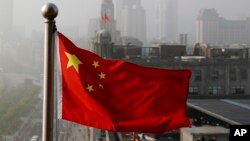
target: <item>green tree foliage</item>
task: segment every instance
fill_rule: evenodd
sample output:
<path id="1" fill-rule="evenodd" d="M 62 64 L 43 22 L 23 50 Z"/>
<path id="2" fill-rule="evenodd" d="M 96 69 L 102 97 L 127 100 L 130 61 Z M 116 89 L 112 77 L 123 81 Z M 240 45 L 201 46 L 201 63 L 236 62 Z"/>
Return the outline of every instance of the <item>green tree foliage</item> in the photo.
<path id="1" fill-rule="evenodd" d="M 21 122 L 20 118 L 29 116 L 30 111 L 33 109 L 38 102 L 39 101 L 38 96 L 40 92 L 40 87 L 38 86 L 32 85 L 22 84 L 1 95 L 0 100 L 0 134 L 11 134 L 19 127 Z"/>

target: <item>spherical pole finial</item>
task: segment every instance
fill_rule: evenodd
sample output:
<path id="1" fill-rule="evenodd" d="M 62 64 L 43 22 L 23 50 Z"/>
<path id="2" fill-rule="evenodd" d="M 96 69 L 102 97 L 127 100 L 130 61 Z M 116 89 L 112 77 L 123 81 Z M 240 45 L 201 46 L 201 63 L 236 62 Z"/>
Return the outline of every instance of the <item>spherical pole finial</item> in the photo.
<path id="1" fill-rule="evenodd" d="M 42 14 L 45 19 L 52 20 L 58 15 L 58 9 L 56 5 L 52 3 L 49 3 L 45 4 L 42 8 Z"/>

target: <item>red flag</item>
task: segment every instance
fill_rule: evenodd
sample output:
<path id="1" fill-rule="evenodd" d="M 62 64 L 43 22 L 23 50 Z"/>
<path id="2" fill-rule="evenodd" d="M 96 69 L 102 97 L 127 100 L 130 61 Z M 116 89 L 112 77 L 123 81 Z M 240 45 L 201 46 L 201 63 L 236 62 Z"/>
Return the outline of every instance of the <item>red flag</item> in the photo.
<path id="1" fill-rule="evenodd" d="M 160 133 L 191 125 L 187 116 L 187 107 L 186 105 L 189 85 L 189 81 L 191 74 L 191 70 L 171 70 L 147 67 L 145 67 L 119 60 L 106 60 L 95 54 L 86 50 L 77 47 L 68 39 L 60 33 L 58 33 L 59 41 L 59 52 L 62 77 L 62 119 L 105 130 L 124 132 L 141 132 Z"/>
<path id="2" fill-rule="evenodd" d="M 105 11 L 104 15 L 103 13 L 101 17 L 102 19 L 105 23 L 109 21 L 109 17 Z"/>

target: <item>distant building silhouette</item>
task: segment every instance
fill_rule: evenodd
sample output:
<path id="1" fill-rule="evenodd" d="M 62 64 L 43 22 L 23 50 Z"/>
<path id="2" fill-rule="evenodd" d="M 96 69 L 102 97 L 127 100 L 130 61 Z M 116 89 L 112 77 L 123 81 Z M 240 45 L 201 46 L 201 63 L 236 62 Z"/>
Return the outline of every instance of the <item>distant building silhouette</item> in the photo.
<path id="1" fill-rule="evenodd" d="M 124 2 L 127 0 L 115 0 L 116 2 L 115 12 L 115 16 L 117 23 L 117 29 L 120 30 L 121 30 L 121 14 L 122 8 L 124 4 Z"/>
<path id="2" fill-rule="evenodd" d="M 153 19 L 154 25 L 154 39 L 158 41 L 165 42 L 176 42 L 177 38 L 177 26 L 178 22 L 177 21 L 178 1 L 176 0 L 153 0 L 155 1 L 154 10 L 154 15 L 155 19 Z"/>
<path id="3" fill-rule="evenodd" d="M 100 29 L 104 29 L 110 32 L 112 38 L 112 42 L 117 43 L 119 43 L 120 37 L 120 30 L 119 32 L 116 28 L 116 22 L 114 18 L 114 5 L 112 0 L 103 0 L 101 5 L 100 22 Z"/>
<path id="4" fill-rule="evenodd" d="M 123 36 L 136 38 L 143 42 L 146 42 L 146 14 L 145 10 L 142 6 L 141 4 L 141 0 L 125 0 L 127 1 L 123 1 L 123 3 L 121 7 L 122 8 L 120 11 L 120 25 L 121 35 Z"/>
<path id="5" fill-rule="evenodd" d="M 202 9 L 199 14 L 197 18 L 196 25 L 196 42 L 199 43 L 214 44 L 218 45 L 218 44 L 222 45 L 227 44 L 250 44 L 250 18 L 248 18 L 244 20 L 228 20 L 224 18 L 219 16 L 219 15 L 215 9 Z"/>
<path id="6" fill-rule="evenodd" d="M 179 43 L 182 45 L 187 45 L 188 43 L 188 34 L 180 34 L 179 37 Z"/>
<path id="7" fill-rule="evenodd" d="M 113 48 L 113 44 L 111 40 L 112 37 L 111 36 L 110 32 L 105 29 L 101 29 L 103 30 L 98 30 L 96 33 L 96 37 L 93 39 L 92 44 L 91 50 L 97 54 L 105 58 L 111 58 Z"/>

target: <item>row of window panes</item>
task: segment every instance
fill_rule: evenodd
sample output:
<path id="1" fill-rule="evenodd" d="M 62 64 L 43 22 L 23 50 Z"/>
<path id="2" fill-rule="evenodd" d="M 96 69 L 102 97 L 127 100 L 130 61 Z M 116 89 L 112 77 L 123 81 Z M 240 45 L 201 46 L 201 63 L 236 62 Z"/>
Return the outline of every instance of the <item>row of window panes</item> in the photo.
<path id="1" fill-rule="evenodd" d="M 243 81 L 247 81 L 248 79 L 248 74 L 247 70 L 241 70 L 239 74 L 239 79 Z M 202 81 L 202 74 L 201 70 L 194 70 L 194 81 Z M 236 81 L 237 79 L 237 77 L 236 70 L 231 70 L 233 71 L 230 71 L 229 75 L 229 79 L 232 81 Z M 215 81 L 218 80 L 219 80 L 219 71 L 213 71 L 210 76 L 210 79 Z"/>
<path id="2" fill-rule="evenodd" d="M 221 93 L 221 89 L 223 89 L 219 86 L 211 86 L 209 87 L 208 88 L 208 94 L 211 95 L 219 95 Z M 235 86 L 231 88 L 231 94 L 245 94 L 245 87 L 241 86 Z M 192 95 L 198 95 L 199 93 L 199 87 L 189 87 L 189 94 Z"/>

